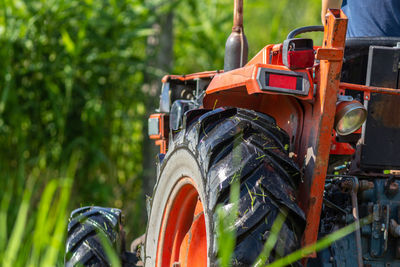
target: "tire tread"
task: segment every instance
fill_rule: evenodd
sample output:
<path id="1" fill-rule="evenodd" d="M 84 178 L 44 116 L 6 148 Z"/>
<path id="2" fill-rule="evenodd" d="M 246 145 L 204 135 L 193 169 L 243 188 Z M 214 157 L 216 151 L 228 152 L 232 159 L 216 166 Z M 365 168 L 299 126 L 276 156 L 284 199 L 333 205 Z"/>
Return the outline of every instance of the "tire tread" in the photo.
<path id="1" fill-rule="evenodd" d="M 98 207 L 92 206 L 94 207 L 85 207 L 72 211 L 70 218 L 70 222 L 68 225 L 68 233 L 66 247 L 65 266 L 110 266 L 104 249 L 98 236 L 99 232 L 104 234 L 115 248 L 117 248 L 118 237 L 121 220 L 121 212 L 119 209 Z"/>
<path id="2" fill-rule="evenodd" d="M 265 242 L 265 237 L 272 227 L 272 223 L 282 208 L 288 211 L 288 215 L 283 227 L 284 231 L 283 235 L 288 236 L 288 248 L 284 250 L 284 256 L 300 246 L 300 237 L 305 225 L 304 214 L 295 201 L 295 191 L 300 179 L 301 173 L 298 167 L 288 155 L 289 138 L 287 134 L 277 126 L 274 119 L 267 115 L 253 111 L 236 108 L 218 108 L 211 111 L 190 111 L 185 114 L 183 130 L 173 138 L 170 148 L 173 151 L 182 147 L 188 148 L 197 157 L 209 185 L 210 197 L 209 210 L 215 212 L 217 205 L 229 205 L 229 193 L 232 180 L 238 178 L 240 184 L 239 215 L 236 222 L 237 226 L 237 240 L 233 265 L 246 266 L 253 264 L 261 251 Z M 220 176 L 225 169 L 225 177 Z M 168 160 L 164 160 L 163 165 L 167 164 Z M 234 155 L 238 155 L 239 159 L 235 159 Z"/>

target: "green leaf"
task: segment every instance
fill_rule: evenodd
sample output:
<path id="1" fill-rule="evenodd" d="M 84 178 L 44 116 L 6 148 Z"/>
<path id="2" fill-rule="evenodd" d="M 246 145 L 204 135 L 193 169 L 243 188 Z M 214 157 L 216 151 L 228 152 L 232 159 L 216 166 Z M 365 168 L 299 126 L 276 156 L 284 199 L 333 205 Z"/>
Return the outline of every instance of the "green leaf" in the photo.
<path id="1" fill-rule="evenodd" d="M 76 54 L 75 53 L 75 44 L 72 40 L 70 36 L 66 30 L 64 29 L 62 29 L 61 32 L 62 39 L 62 43 L 63 43 L 67 51 L 68 52 L 72 55 Z"/>

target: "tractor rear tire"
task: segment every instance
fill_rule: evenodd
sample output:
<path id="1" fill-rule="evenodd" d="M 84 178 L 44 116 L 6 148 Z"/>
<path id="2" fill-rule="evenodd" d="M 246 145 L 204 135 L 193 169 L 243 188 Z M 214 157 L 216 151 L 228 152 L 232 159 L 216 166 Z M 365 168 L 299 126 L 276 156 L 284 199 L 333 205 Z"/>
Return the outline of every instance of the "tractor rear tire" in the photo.
<path id="1" fill-rule="evenodd" d="M 228 212 L 231 206 L 229 196 L 231 183 L 236 179 L 240 184 L 240 193 L 237 218 L 235 222 L 236 242 L 232 263 L 235 266 L 251 266 L 260 254 L 270 233 L 272 225 L 278 215 L 283 209 L 287 211 L 287 217 L 282 227 L 276 244 L 267 262 L 270 262 L 292 252 L 300 247 L 300 240 L 305 224 L 304 212 L 296 204 L 296 187 L 300 177 L 299 169 L 288 155 L 289 139 L 286 133 L 276 125 L 274 119 L 264 114 L 253 111 L 235 108 L 221 108 L 214 110 L 191 110 L 185 114 L 181 131 L 172 135 L 168 151 L 160 166 L 158 177 L 153 194 L 145 245 L 145 266 L 218 266 L 218 249 L 216 239 L 216 208 L 219 204 Z"/>
<path id="2" fill-rule="evenodd" d="M 120 236 L 121 216 L 121 210 L 112 208 L 94 207 L 85 207 L 75 210 L 71 214 L 68 226 L 68 233 L 66 247 L 65 266 L 109 266 L 111 265 L 103 247 L 99 234 L 102 233 L 108 240 L 114 248 L 120 255 Z"/>

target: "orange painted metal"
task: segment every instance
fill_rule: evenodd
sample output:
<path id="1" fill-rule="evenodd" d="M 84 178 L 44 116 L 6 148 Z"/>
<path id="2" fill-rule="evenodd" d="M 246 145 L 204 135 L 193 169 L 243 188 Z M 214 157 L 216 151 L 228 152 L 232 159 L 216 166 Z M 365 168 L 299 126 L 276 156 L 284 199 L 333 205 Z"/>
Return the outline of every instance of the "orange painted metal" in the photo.
<path id="1" fill-rule="evenodd" d="M 369 86 L 356 84 L 347 83 L 341 82 L 339 86 L 340 89 L 346 89 L 358 91 L 362 91 L 368 93 L 376 93 L 394 95 L 400 95 L 400 90 L 396 89 L 380 87 Z"/>
<path id="2" fill-rule="evenodd" d="M 257 74 L 260 68 L 280 71 L 293 72 L 285 66 L 281 65 L 263 64 L 254 64 L 252 65 L 246 65 L 245 67 L 236 69 L 228 72 L 219 74 L 215 76 L 209 85 L 206 91 L 206 97 L 211 94 L 218 92 L 221 92 L 226 90 L 230 91 L 241 90 L 243 86 L 246 89 L 248 95 L 255 94 L 277 94 L 282 95 L 282 92 L 277 92 L 265 90 L 261 90 L 261 89 L 257 81 Z M 305 100 L 311 100 L 313 97 L 313 80 L 311 74 L 311 70 L 296 70 L 296 73 L 303 74 L 307 77 L 310 84 L 308 95 L 293 95 L 294 97 Z"/>
<path id="3" fill-rule="evenodd" d="M 202 78 L 213 78 L 216 74 L 221 73 L 223 73 L 223 70 L 217 70 L 215 71 L 208 71 L 197 73 L 190 74 L 184 75 L 166 75 L 162 78 L 162 82 L 164 83 L 170 80 L 174 80 L 185 81 L 197 79 Z"/>
<path id="4" fill-rule="evenodd" d="M 206 235 L 206 231 L 204 215 L 202 203 L 198 199 L 194 213 L 194 217 L 192 225 L 190 229 L 187 233 L 180 247 L 179 259 L 181 266 L 185 266 L 202 267 L 207 260 L 207 250 L 206 243 L 207 245 Z"/>
<path id="5" fill-rule="evenodd" d="M 168 139 L 164 138 L 163 139 L 157 140 L 155 141 L 155 145 L 160 147 L 160 153 L 162 154 L 166 154 L 168 146 Z"/>
<path id="6" fill-rule="evenodd" d="M 267 45 L 256 54 L 246 65 L 247 66 L 255 64 L 266 64 L 271 63 L 269 60 L 269 56 L 271 49 L 275 46 L 273 45 Z"/>
<path id="7" fill-rule="evenodd" d="M 281 44 L 274 44 L 276 45 L 271 44 L 266 46 L 259 52 L 248 62 L 246 66 L 252 65 L 255 64 L 266 64 L 283 65 L 282 58 L 282 51 L 283 45 Z"/>
<path id="8" fill-rule="evenodd" d="M 332 155 L 352 155 L 356 152 L 354 148 L 348 143 L 340 143 L 336 141 L 336 134 L 334 130 L 333 132 L 331 144 L 330 153 Z"/>
<path id="9" fill-rule="evenodd" d="M 341 10 L 329 10 L 326 17 L 327 21 L 324 32 L 324 39 L 322 48 L 324 52 L 319 54 L 320 60 L 320 72 L 316 97 L 312 109 L 307 109 L 305 113 L 305 122 L 303 131 L 302 144 L 299 151 L 300 157 L 305 159 L 304 170 L 304 183 L 301 184 L 299 193 L 300 205 L 305 212 L 306 216 L 306 226 L 302 241 L 302 246 L 313 244 L 317 240 L 326 174 L 327 170 L 332 137 L 332 133 L 336 108 L 337 95 L 339 91 L 339 86 L 342 63 L 343 59 L 332 55 L 337 55 L 339 50 L 344 50 L 347 25 L 347 18 Z"/>
<path id="10" fill-rule="evenodd" d="M 327 48 L 320 48 L 319 50 L 318 48 L 316 55 L 316 59 L 321 60 L 339 61 L 342 60 L 344 54 L 344 50 L 343 49 Z"/>
<path id="11" fill-rule="evenodd" d="M 163 113 L 158 113 L 156 114 L 151 114 L 149 118 L 152 119 L 157 119 L 159 123 L 159 134 L 155 135 L 150 135 L 149 138 L 155 140 L 155 144 L 160 147 L 160 153 L 161 153 L 165 154 L 167 149 L 168 143 L 168 138 L 169 130 L 168 132 L 169 127 L 168 123 L 169 123 L 169 116 Z"/>
<path id="12" fill-rule="evenodd" d="M 158 243 L 156 263 L 156 266 L 161 267 L 172 266 L 176 265 L 181 266 L 189 266 L 200 267 L 207 266 L 207 240 L 203 206 L 201 202 L 193 180 L 188 177 L 183 177 L 176 184 L 171 197 L 168 202 L 164 210 Z"/>

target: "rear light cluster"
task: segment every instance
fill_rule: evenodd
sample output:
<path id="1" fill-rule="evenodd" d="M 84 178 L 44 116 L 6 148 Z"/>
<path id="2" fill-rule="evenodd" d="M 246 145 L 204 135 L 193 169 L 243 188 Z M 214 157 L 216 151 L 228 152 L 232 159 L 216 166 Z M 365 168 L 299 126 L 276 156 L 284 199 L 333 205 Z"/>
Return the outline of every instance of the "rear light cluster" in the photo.
<path id="1" fill-rule="evenodd" d="M 313 43 L 312 39 L 300 38 L 293 39 L 288 39 L 283 42 L 282 55 L 283 64 L 290 69 L 294 70 L 295 69 L 303 69 L 313 67 L 314 63 L 315 55 L 313 47 Z"/>
<path id="2" fill-rule="evenodd" d="M 265 68 L 259 68 L 257 75 L 257 81 L 259 86 L 261 90 L 270 91 L 274 91 L 284 93 L 301 95 L 306 96 L 309 92 L 311 83 L 310 82 L 308 74 L 306 72 L 302 71 L 281 70 Z"/>
<path id="3" fill-rule="evenodd" d="M 152 139 L 160 139 L 167 138 L 169 133 L 169 118 L 168 114 L 162 113 L 154 113 L 156 114 L 151 114 L 148 120 L 148 134 L 151 140 Z"/>
<path id="4" fill-rule="evenodd" d="M 157 113 L 155 114 L 151 114 L 148 120 L 148 134 L 150 138 L 151 139 L 155 140 L 155 144 L 159 146 L 160 146 L 160 153 L 166 154 L 167 145 L 169 130 L 169 117 L 167 114 L 163 113 Z"/>

